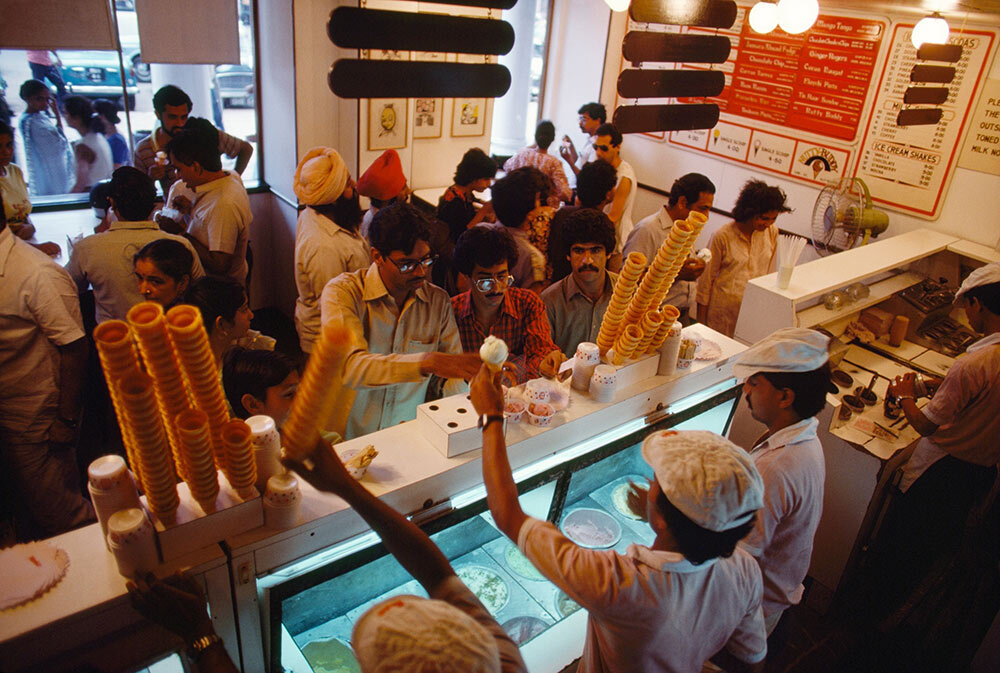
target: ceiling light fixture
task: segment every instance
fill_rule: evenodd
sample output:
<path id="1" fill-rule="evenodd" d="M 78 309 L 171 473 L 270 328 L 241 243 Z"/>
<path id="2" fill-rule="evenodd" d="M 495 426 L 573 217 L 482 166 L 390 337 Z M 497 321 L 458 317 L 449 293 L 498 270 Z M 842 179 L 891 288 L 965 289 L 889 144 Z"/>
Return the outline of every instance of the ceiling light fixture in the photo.
<path id="1" fill-rule="evenodd" d="M 812 27 L 818 17 L 819 7 L 817 0 L 779 0 L 777 6 L 778 24 L 783 31 L 790 34 L 800 34 Z"/>
<path id="2" fill-rule="evenodd" d="M 778 6 L 772 2 L 762 1 L 756 3 L 749 12 L 748 18 L 750 26 L 755 32 L 765 34 L 774 30 L 778 24 Z"/>
<path id="3" fill-rule="evenodd" d="M 605 0 L 606 4 L 610 7 L 611 11 L 618 12 L 626 11 L 630 4 L 630 0 Z"/>
<path id="4" fill-rule="evenodd" d="M 937 44 L 947 44 L 949 37 L 949 27 L 947 22 L 937 11 L 929 16 L 923 18 L 916 24 L 911 35 L 911 41 L 915 49 L 919 49 L 924 43 Z"/>

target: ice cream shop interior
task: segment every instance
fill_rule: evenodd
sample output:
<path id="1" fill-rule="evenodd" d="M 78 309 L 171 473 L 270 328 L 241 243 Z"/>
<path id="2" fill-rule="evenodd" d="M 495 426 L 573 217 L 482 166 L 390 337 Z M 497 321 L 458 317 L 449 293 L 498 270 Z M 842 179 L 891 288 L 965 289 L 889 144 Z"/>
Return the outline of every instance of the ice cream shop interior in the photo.
<path id="1" fill-rule="evenodd" d="M 4 0 L 0 28 L 0 672 L 162 672 L 615 671 L 1000 671 L 1000 4 L 995 0 L 98 0 Z"/>

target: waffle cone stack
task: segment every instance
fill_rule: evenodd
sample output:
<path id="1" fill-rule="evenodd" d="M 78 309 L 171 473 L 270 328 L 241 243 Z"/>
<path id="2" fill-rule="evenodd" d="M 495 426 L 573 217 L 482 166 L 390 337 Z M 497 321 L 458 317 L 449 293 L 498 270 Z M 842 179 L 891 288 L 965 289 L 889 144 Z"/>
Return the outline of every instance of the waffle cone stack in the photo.
<path id="1" fill-rule="evenodd" d="M 660 314 L 663 319 L 658 328 L 655 335 L 644 352 L 647 354 L 653 354 L 661 348 L 668 335 L 670 329 L 680 316 L 680 311 L 675 307 L 671 305 L 666 305 L 660 309 Z"/>
<path id="2" fill-rule="evenodd" d="M 625 360 L 632 357 L 643 335 L 641 328 L 635 325 L 627 325 L 621 334 L 615 341 L 613 363 L 617 366 L 621 365 Z"/>
<path id="3" fill-rule="evenodd" d="M 150 376 L 133 369 L 115 381 L 120 393 L 121 406 L 134 439 L 136 452 L 142 466 L 141 481 L 150 509 L 163 522 L 169 525 L 175 521 L 179 500 L 176 489 L 176 480 L 170 458 L 170 450 L 154 391 L 154 383 Z"/>
<path id="4" fill-rule="evenodd" d="M 178 472 L 187 481 L 186 469 L 173 422 L 177 415 L 189 408 L 189 398 L 178 365 L 176 356 L 169 340 L 162 306 L 153 302 L 141 302 L 130 309 L 126 317 L 135 335 L 146 370 L 152 380 L 160 412 Z"/>
<path id="5" fill-rule="evenodd" d="M 602 355 L 608 351 L 614 344 L 624 322 L 629 301 L 636 289 L 647 259 L 641 253 L 633 252 L 626 257 L 625 263 L 616 282 L 611 299 L 602 321 L 601 327 L 597 339 L 597 344 Z"/>
<path id="6" fill-rule="evenodd" d="M 342 385 L 343 366 L 352 346 L 353 338 L 350 331 L 341 324 L 329 324 L 324 327 L 320 338 L 309 359 L 287 419 L 283 427 L 284 447 L 289 456 L 298 461 L 306 459 L 314 450 L 319 439 L 320 426 L 330 415 Z"/>
<path id="7" fill-rule="evenodd" d="M 222 430 L 230 418 L 216 364 L 202 320 L 201 313 L 195 306 L 179 305 L 170 309 L 166 315 L 166 328 L 184 378 L 190 390 L 195 406 L 206 414 L 210 429 L 215 465 L 229 476 L 227 454 L 221 436 Z"/>
<path id="8" fill-rule="evenodd" d="M 256 478 L 256 467 L 251 438 L 252 432 L 249 426 L 241 419 L 232 419 L 223 426 L 220 434 L 226 454 L 227 476 L 231 485 L 242 499 L 246 500 L 259 495 L 254 485 Z"/>
<path id="9" fill-rule="evenodd" d="M 634 356 L 638 356 L 644 354 L 664 321 L 664 317 L 660 312 L 654 309 L 646 312 L 641 322 L 642 337 L 634 351 Z"/>
<path id="10" fill-rule="evenodd" d="M 215 467 L 208 417 L 203 411 L 188 408 L 174 419 L 181 450 L 187 469 L 187 484 L 192 495 L 207 515 L 216 511 L 216 500 L 219 493 L 218 474 Z"/>
<path id="11" fill-rule="evenodd" d="M 141 466 L 137 455 L 133 438 L 122 408 L 121 397 L 116 381 L 130 372 L 139 371 L 139 362 L 130 327 L 126 322 L 118 320 L 110 320 L 102 323 L 96 327 L 93 334 L 97 350 L 121 432 L 129 463 L 132 470 L 141 483 Z"/>

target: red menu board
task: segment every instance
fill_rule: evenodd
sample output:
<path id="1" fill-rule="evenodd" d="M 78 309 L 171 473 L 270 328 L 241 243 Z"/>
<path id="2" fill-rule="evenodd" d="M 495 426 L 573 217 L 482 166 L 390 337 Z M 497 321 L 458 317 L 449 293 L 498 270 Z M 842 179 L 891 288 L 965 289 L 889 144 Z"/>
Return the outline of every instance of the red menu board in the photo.
<path id="1" fill-rule="evenodd" d="M 738 20 L 729 33 L 734 49 L 722 69 L 731 73 L 721 97 L 708 100 L 718 103 L 722 112 L 744 118 L 772 123 L 788 129 L 799 130 L 851 142 L 856 138 L 886 27 L 884 21 L 822 14 L 808 32 L 792 36 L 778 29 L 764 36 L 754 32 L 746 20 Z M 698 28 L 688 28 L 691 33 L 716 32 Z M 740 18 L 745 17 L 748 8 L 740 7 Z M 705 67 L 691 65 L 692 70 Z"/>

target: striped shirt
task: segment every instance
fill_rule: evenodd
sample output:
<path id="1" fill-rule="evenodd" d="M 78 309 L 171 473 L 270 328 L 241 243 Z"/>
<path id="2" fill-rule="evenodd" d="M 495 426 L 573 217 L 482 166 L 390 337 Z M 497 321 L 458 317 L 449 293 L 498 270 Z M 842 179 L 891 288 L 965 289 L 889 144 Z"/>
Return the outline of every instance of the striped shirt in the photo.
<path id="1" fill-rule="evenodd" d="M 159 127 L 148 136 L 138 143 L 135 147 L 133 158 L 133 166 L 148 175 L 150 168 L 156 165 L 156 152 L 161 151 L 166 151 L 166 144 L 160 145 L 156 139 Z M 239 154 L 244 141 L 219 129 L 219 153 L 235 159 Z M 170 187 L 177 180 L 176 169 L 167 163 L 165 177 L 158 181 L 163 191 L 164 195 L 168 194 Z"/>
<path id="2" fill-rule="evenodd" d="M 540 151 L 536 146 L 530 146 L 521 150 L 505 162 L 503 168 L 508 173 L 518 168 L 526 166 L 533 166 L 550 178 L 554 187 L 548 198 L 547 204 L 557 209 L 562 201 L 569 202 L 572 197 L 572 192 L 564 172 L 559 158 L 550 154 Z"/>

